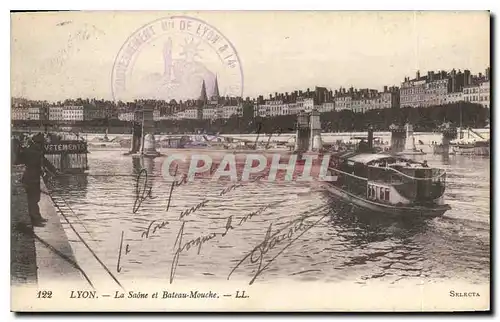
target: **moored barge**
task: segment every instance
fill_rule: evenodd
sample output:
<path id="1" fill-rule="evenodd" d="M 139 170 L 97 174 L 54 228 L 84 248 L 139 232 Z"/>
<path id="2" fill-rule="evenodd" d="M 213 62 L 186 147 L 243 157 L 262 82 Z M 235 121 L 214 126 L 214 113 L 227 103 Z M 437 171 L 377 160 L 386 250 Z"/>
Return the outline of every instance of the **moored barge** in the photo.
<path id="1" fill-rule="evenodd" d="M 60 173 L 69 174 L 76 174 L 83 173 L 89 169 L 87 157 L 88 149 L 87 142 L 82 138 L 77 135 L 72 135 L 75 137 L 68 137 L 68 133 L 63 136 L 49 133 L 46 137 L 44 147 L 44 153 L 45 157 Z"/>

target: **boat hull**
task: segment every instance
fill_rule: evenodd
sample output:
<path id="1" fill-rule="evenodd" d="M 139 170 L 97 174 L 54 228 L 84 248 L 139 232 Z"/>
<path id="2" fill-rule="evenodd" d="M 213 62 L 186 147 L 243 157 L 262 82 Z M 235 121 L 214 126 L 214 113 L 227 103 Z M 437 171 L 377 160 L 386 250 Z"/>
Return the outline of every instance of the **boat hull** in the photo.
<path id="1" fill-rule="evenodd" d="M 430 218 L 442 216 L 447 211 L 452 208 L 448 205 L 436 205 L 435 207 L 399 206 L 383 204 L 371 201 L 360 197 L 345 191 L 335 186 L 326 183 L 325 187 L 328 192 L 333 196 L 337 198 L 341 201 L 352 205 L 354 210 L 359 210 L 365 213 L 367 212 L 392 216 L 405 217 L 417 217 L 424 218 L 422 217 Z"/>
<path id="2" fill-rule="evenodd" d="M 468 155 L 485 156 L 489 156 L 490 154 L 490 150 L 489 146 L 471 146 L 473 147 L 454 146 L 452 149 L 452 154 L 461 155 Z"/>

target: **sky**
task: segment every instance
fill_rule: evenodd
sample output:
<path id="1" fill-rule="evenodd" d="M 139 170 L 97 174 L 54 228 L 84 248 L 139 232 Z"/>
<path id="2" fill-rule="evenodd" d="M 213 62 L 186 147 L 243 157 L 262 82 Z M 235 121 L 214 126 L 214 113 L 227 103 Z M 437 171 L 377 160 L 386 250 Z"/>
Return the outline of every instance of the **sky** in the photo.
<path id="1" fill-rule="evenodd" d="M 337 12 L 333 11 L 311 12 L 256 12 L 77 12 L 55 13 L 11 13 L 11 94 L 15 97 L 55 101 L 71 98 L 127 99 L 132 98 L 188 98 L 200 92 L 201 82 L 205 81 L 208 94 L 212 93 L 214 80 L 217 76 L 221 94 L 253 97 L 322 86 L 332 89 L 346 87 L 382 89 L 384 85 L 399 85 L 405 76 L 413 77 L 418 69 L 423 74 L 430 70 L 468 69 L 476 75 L 490 65 L 490 18 L 488 12 Z M 117 61 L 122 61 L 127 43 L 138 34 L 144 41 L 123 64 L 127 86 L 119 93 Z M 206 26 L 219 38 L 216 43 L 210 43 L 210 37 L 200 36 Z M 162 31 L 160 21 L 175 20 L 176 26 Z M 186 44 L 192 41 L 196 48 L 193 55 L 186 54 Z M 192 23 L 190 33 L 183 29 L 183 24 Z M 172 15 L 190 17 L 173 20 Z M 232 44 L 227 50 L 223 49 L 224 44 Z"/>

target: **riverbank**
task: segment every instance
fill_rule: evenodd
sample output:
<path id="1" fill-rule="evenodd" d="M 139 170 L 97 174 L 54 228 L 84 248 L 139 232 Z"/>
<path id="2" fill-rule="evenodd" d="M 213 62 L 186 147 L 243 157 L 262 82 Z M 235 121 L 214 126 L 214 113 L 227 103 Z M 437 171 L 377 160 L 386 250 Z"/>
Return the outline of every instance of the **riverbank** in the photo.
<path id="1" fill-rule="evenodd" d="M 78 270 L 74 266 L 76 260 L 68 239 L 60 219 L 60 215 L 57 214 L 55 206 L 47 193 L 47 189 L 42 180 L 41 185 L 42 192 L 39 204 L 41 216 L 48 220 L 44 227 L 35 227 L 34 232 L 38 237 L 35 242 L 37 259 L 38 273 L 38 285 L 47 282 L 53 283 L 55 281 L 61 282 L 66 281 L 80 280 L 83 278 Z"/>
<path id="2" fill-rule="evenodd" d="M 28 211 L 27 196 L 21 182 L 24 166 L 14 166 L 11 171 L 11 284 L 15 285 L 28 284 L 42 284 L 57 281 L 66 281 L 78 279 L 82 279 L 80 272 L 75 266 L 76 261 L 67 237 L 55 208 L 42 181 L 41 186 L 42 192 L 39 204 L 41 216 L 48 220 L 44 227 L 32 227 Z"/>
<path id="3" fill-rule="evenodd" d="M 31 222 L 28 212 L 27 197 L 20 181 L 22 176 L 23 170 L 23 166 L 13 166 L 11 169 L 11 284 L 37 284 L 36 252 L 34 236 L 29 233 L 32 229 Z"/>

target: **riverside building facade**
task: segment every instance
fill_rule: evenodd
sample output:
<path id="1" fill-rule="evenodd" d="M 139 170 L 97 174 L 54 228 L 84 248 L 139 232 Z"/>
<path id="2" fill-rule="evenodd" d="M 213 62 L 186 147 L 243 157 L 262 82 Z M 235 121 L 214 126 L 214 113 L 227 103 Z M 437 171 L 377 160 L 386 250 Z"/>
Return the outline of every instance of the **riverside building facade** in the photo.
<path id="1" fill-rule="evenodd" d="M 56 123 L 68 123 L 98 119 L 116 119 L 122 121 L 137 120 L 137 106 L 153 105 L 153 117 L 154 121 L 189 119 L 207 120 L 226 119 L 243 116 L 244 104 L 252 105 L 253 117 L 273 117 L 296 114 L 302 111 L 309 112 L 315 109 L 321 113 L 346 110 L 356 113 L 364 113 L 371 110 L 379 110 L 397 108 L 411 108 L 426 107 L 467 102 L 478 104 L 490 109 L 490 68 L 486 68 L 485 74 L 472 75 L 469 70 L 429 71 L 424 76 L 417 71 L 414 78 L 405 77 L 400 87 L 394 86 L 384 86 L 383 90 L 346 88 L 341 87 L 333 91 L 324 87 L 290 92 L 269 94 L 266 100 L 262 95 L 252 100 L 220 95 L 217 76 L 215 80 L 214 87 L 210 89 L 211 95 L 207 95 L 206 83 L 202 80 L 199 98 L 195 99 L 165 102 L 153 100 L 137 100 L 133 103 L 109 102 L 102 100 L 71 100 L 50 104 L 44 101 L 30 101 L 23 99 L 12 99 L 11 119 L 16 121 L 25 120 L 49 120 Z"/>

